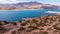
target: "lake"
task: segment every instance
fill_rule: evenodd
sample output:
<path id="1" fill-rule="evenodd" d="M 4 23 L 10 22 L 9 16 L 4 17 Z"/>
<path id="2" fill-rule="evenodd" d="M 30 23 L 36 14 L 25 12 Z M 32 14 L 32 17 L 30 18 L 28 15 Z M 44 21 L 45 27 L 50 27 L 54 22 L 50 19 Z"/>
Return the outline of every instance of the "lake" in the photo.
<path id="1" fill-rule="evenodd" d="M 45 15 L 45 12 L 47 12 L 47 10 L 0 10 L 0 20 L 1 20 L 5 21 L 3 20 L 10 22 L 15 22 L 24 18 L 31 18 L 38 17 L 42 15 Z M 47 13 L 46 15 L 48 15 Z"/>

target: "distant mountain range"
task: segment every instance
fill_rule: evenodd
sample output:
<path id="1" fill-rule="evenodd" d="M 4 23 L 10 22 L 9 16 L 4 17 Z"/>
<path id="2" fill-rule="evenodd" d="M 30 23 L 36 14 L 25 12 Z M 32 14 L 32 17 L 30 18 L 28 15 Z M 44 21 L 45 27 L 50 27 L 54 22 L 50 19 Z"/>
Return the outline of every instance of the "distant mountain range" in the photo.
<path id="1" fill-rule="evenodd" d="M 27 9 L 25 10 L 30 9 L 42 9 L 55 10 L 60 10 L 60 6 L 52 5 L 48 4 L 44 4 L 36 2 L 23 2 L 23 3 L 11 4 L 0 4 L 0 10 L 23 10 Z"/>

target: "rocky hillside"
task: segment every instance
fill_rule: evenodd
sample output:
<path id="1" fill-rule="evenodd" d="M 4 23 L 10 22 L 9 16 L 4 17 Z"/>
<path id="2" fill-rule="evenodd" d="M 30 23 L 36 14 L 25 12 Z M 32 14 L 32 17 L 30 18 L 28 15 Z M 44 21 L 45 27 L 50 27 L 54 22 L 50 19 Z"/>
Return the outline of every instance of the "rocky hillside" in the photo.
<path id="1" fill-rule="evenodd" d="M 0 21 L 0 34 L 60 34 L 60 15 L 53 15 L 51 16 L 43 16 L 36 18 L 28 18 L 18 21 L 14 23 L 13 22 L 11 23 L 12 22 Z"/>

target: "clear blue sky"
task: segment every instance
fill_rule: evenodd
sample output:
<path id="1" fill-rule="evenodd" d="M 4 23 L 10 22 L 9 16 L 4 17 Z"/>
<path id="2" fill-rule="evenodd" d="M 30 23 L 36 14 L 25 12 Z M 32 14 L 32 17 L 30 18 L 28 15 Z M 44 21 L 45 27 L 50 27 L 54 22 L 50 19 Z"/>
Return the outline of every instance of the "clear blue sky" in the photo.
<path id="1" fill-rule="evenodd" d="M 4 0 L 0 0 L 0 3 L 13 3 L 24 2 L 31 2 L 32 1 L 32 2 L 36 1 L 41 3 L 48 4 L 60 5 L 60 0 Z"/>

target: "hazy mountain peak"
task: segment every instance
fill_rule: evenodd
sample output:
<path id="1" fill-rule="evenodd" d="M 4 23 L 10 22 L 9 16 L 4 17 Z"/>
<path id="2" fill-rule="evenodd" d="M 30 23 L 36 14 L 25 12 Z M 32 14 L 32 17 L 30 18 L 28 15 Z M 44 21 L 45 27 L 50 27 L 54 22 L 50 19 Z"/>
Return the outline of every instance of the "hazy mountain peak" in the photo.
<path id="1" fill-rule="evenodd" d="M 17 4 L 41 4 L 43 3 L 35 2 L 22 2 L 20 3 Z"/>

